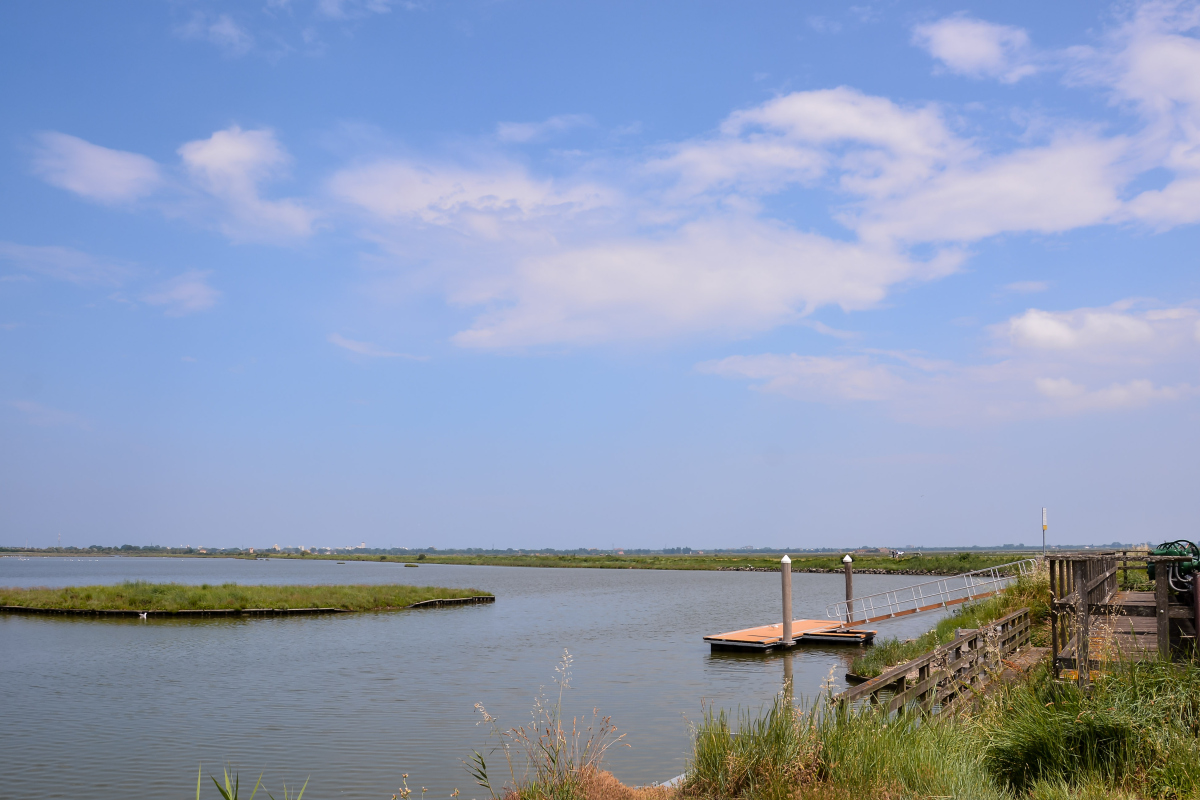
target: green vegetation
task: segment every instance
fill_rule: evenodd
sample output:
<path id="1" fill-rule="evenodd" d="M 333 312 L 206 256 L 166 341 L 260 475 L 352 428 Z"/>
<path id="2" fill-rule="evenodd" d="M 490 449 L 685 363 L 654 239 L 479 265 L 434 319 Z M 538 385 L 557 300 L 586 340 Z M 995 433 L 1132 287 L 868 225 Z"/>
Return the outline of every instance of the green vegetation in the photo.
<path id="1" fill-rule="evenodd" d="M 1002 683 L 957 714 L 931 718 L 915 710 L 889 715 L 875 705 L 856 711 L 830 707 L 827 690 L 805 713 L 784 692 L 758 714 L 740 713 L 735 733 L 724 713 L 707 713 L 695 732 L 695 750 L 681 795 L 702 798 L 863 798 L 870 800 L 937 797 L 988 800 L 1114 800 L 1200 798 L 1200 663 L 1193 661 L 1118 662 L 1085 692 L 1072 683 L 1055 681 L 1044 662 L 1009 684 Z M 1045 618 L 1049 583 L 1044 573 L 1020 581 L 996 598 L 971 606 L 914 643 L 889 643 L 878 650 L 896 663 L 921 654 L 958 627 L 973 627 L 1027 605 L 1037 617 Z"/>
<path id="2" fill-rule="evenodd" d="M 114 585 L 55 588 L 0 588 L 0 605 L 63 610 L 153 610 L 157 611 L 333 608 L 355 611 L 399 609 L 424 600 L 461 598 L 490 594 L 472 589 L 454 589 L 400 585 L 257 585 L 253 586 L 228 583 L 217 585 L 186 585 L 171 583 L 151 583 L 138 581 Z"/>
<path id="3" fill-rule="evenodd" d="M 1146 662 L 1122 665 L 1098 680 L 1089 693 L 1081 692 L 1074 684 L 1054 682 L 1044 668 L 981 699 L 974 710 L 957 716 L 930 719 L 915 713 L 887 716 L 875 707 L 864 712 L 806 714 L 792 707 L 785 694 L 757 715 L 741 714 L 735 737 L 724 714 L 708 714 L 696 730 L 695 753 L 681 794 L 706 798 L 978 798 L 982 800 L 1110 800 L 1200 797 L 1200 668 L 1192 663 Z"/>
<path id="4" fill-rule="evenodd" d="M 610 555 L 527 554 L 523 555 L 445 555 L 420 553 L 406 556 L 390 556 L 386 560 L 413 563 L 503 566 L 618 569 L 711 570 L 745 568 L 777 570 L 782 553 L 769 555 L 753 554 L 742 556 L 729 554 L 651 555 Z M 855 555 L 854 568 L 856 572 L 874 571 L 902 574 L 958 574 L 1012 562 L 1021 558 L 1022 554 L 1006 553 L 977 554 L 973 553 L 939 553 L 895 559 L 879 555 Z M 825 555 L 792 555 L 792 572 L 811 570 L 842 572 L 841 553 Z M 376 555 L 335 555 L 316 558 L 341 560 L 380 560 Z M 271 555 L 271 558 L 306 558 L 298 555 Z"/>
<path id="5" fill-rule="evenodd" d="M 875 644 L 852 662 L 849 671 L 853 674 L 869 678 L 882 674 L 888 667 L 909 661 L 953 640 L 957 628 L 973 629 L 989 623 L 1023 607 L 1030 607 L 1036 645 L 1041 644 L 1040 639 L 1048 635 L 1048 621 L 1050 594 L 1048 573 L 1043 570 L 1033 576 L 1023 576 L 1002 593 L 978 602 L 962 606 L 954 613 L 943 619 L 931 630 L 917 638 L 903 641 L 896 638 L 877 639 Z"/>
<path id="6" fill-rule="evenodd" d="M 476 750 L 466 764 L 468 771 L 479 786 L 487 790 L 493 800 L 587 800 L 589 786 L 596 782 L 604 756 L 611 747 L 623 745 L 624 734 L 619 735 L 608 717 L 601 718 L 594 708 L 591 720 L 574 718 L 568 723 L 564 720 L 562 705 L 563 694 L 569 688 L 572 658 L 565 650 L 555 670 L 556 696 L 552 700 L 541 691 L 535 701 L 530 725 L 507 729 L 500 728 L 495 717 L 488 713 L 481 702 L 475 705 L 497 746 L 487 756 Z M 506 778 L 503 786 L 494 785 L 487 759 L 495 752 L 501 753 Z"/>

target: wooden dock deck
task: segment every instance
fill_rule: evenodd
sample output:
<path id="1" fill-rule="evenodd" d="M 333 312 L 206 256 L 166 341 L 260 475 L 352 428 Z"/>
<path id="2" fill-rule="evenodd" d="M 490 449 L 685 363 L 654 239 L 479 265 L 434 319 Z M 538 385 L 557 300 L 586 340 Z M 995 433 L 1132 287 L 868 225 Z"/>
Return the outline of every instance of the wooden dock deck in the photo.
<path id="1" fill-rule="evenodd" d="M 1181 556 L 1142 555 L 1132 556 L 1127 552 L 1077 553 L 1057 554 L 1048 559 L 1052 594 L 1051 611 L 1052 658 L 1056 674 L 1084 685 L 1113 664 L 1166 658 L 1197 657 L 1197 622 L 1200 618 L 1200 598 L 1193 592 L 1179 591 L 1168 579 L 1174 562 L 1187 560 Z M 1130 569 L 1131 564 L 1156 564 L 1157 572 L 1154 591 L 1123 590 L 1118 586 L 1117 572 Z"/>
<path id="2" fill-rule="evenodd" d="M 751 628 L 705 636 L 704 641 L 708 642 L 713 650 L 737 650 L 762 652 L 814 642 L 857 644 L 872 642 L 877 631 L 848 627 L 836 620 L 797 619 L 792 622 L 793 640 L 786 644 L 782 637 L 782 623 Z"/>

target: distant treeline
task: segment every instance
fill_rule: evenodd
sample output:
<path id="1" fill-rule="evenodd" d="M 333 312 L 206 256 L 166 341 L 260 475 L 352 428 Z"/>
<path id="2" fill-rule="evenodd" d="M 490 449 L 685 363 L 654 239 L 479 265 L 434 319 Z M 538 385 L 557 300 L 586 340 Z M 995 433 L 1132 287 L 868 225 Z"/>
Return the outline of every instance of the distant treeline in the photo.
<path id="1" fill-rule="evenodd" d="M 1040 545 L 1015 544 L 944 547 L 925 547 L 914 545 L 893 548 L 868 546 L 834 548 L 766 547 L 758 548 L 748 547 L 695 550 L 689 547 L 600 549 L 594 548 L 559 549 L 551 548 L 490 549 L 480 548 L 375 548 L 357 547 L 335 548 L 308 548 L 294 547 L 270 548 L 171 547 L 156 545 L 141 546 L 128 544 L 118 546 L 94 545 L 84 548 L 70 546 L 64 547 L 31 548 L 0 546 L 0 553 L 31 553 L 87 555 L 183 555 L 264 556 L 276 553 L 299 554 L 338 554 L 403 556 L 415 554 L 511 556 L 536 555 L 722 555 L 779 554 L 886 553 L 894 550 L 909 553 L 1028 551 L 1041 550 Z M 1113 542 L 1104 545 L 1063 544 L 1049 545 L 1049 550 L 1108 549 L 1131 549 L 1141 544 Z"/>

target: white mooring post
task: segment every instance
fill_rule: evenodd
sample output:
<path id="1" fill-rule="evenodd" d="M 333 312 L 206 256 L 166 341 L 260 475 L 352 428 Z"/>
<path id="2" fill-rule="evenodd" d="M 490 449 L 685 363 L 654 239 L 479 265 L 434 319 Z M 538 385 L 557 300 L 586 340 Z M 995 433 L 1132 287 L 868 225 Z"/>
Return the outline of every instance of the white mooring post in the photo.
<path id="1" fill-rule="evenodd" d="M 782 641 L 785 646 L 790 646 L 792 642 L 792 594 L 791 571 L 791 561 L 789 556 L 785 554 L 781 560 L 782 596 L 783 609 L 782 632 Z"/>
<path id="2" fill-rule="evenodd" d="M 853 558 L 847 553 L 843 559 L 845 578 L 845 589 L 847 609 L 847 623 L 851 622 L 853 617 L 852 610 L 853 591 L 852 576 L 852 568 Z"/>

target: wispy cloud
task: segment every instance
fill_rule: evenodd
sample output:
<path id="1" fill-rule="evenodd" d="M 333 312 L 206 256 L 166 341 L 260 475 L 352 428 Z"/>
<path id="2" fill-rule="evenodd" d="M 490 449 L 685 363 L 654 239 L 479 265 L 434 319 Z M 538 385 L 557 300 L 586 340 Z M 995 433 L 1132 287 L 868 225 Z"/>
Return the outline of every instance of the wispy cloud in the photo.
<path id="1" fill-rule="evenodd" d="M 0 260 L 5 261 L 22 270 L 54 279 L 79 284 L 117 285 L 135 275 L 137 271 L 133 265 L 126 262 L 101 258 L 70 248 L 58 246 L 32 246 L 0 241 Z"/>
<path id="2" fill-rule="evenodd" d="M 222 14 L 211 16 L 201 13 L 195 13 L 187 23 L 177 28 L 177 33 L 181 38 L 205 41 L 216 46 L 228 56 L 243 56 L 254 47 L 254 37 L 228 14 Z"/>
<path id="3" fill-rule="evenodd" d="M 397 358 L 420 361 L 428 360 L 428 357 L 413 355 L 385 350 L 371 343 L 352 340 L 332 332 L 326 339 L 331 343 L 358 355 L 374 358 Z"/>
<path id="4" fill-rule="evenodd" d="M 260 187 L 264 181 L 282 174 L 290 164 L 291 158 L 270 129 L 244 130 L 235 124 L 227 129 L 215 132 L 209 138 L 186 143 L 178 149 L 184 166 L 195 184 L 223 203 L 221 229 L 234 239 L 306 236 L 310 234 L 316 213 L 293 199 L 269 200 L 262 197 Z"/>
<path id="5" fill-rule="evenodd" d="M 989 329 L 996 345 L 990 358 L 976 363 L 955 363 L 909 354 L 867 349 L 830 356 L 763 354 L 730 357 L 697 365 L 700 372 L 751 382 L 755 389 L 804 401 L 834 404 L 873 402 L 898 419 L 929 425 L 955 424 L 1118 411 L 1200 398 L 1200 387 L 1192 383 L 1195 361 L 1200 355 L 1200 311 L 1191 307 L 1167 307 L 1125 300 L 1106 308 L 1051 312 L 1031 309 Z"/>
<path id="6" fill-rule="evenodd" d="M 593 119 L 589 115 L 577 114 L 554 116 L 543 121 L 522 123 L 510 122 L 502 122 L 497 125 L 497 138 L 504 142 L 525 143 L 544 140 L 554 135 L 579 127 L 591 126 L 595 124 Z"/>
<path id="7" fill-rule="evenodd" d="M 48 183 L 101 203 L 122 203 L 142 198 L 154 192 L 162 183 L 160 167 L 152 159 L 139 154 L 106 148 L 66 134 L 51 131 L 37 134 L 38 146 L 33 159 L 33 170 Z"/>
<path id="8" fill-rule="evenodd" d="M 1032 294 L 1047 291 L 1050 287 L 1050 283 L 1046 281 L 1020 281 L 1007 284 L 1003 287 L 1005 291 L 1017 294 Z"/>
<path id="9" fill-rule="evenodd" d="M 33 401 L 20 400 L 22 401 L 11 401 L 9 405 L 24 415 L 26 420 L 29 424 L 41 427 L 76 427 L 85 429 L 89 427 L 84 419 L 76 414 L 48 407 Z"/>
<path id="10" fill-rule="evenodd" d="M 149 305 L 163 308 L 167 316 L 182 316 L 206 310 L 214 306 L 221 293 L 207 282 L 210 272 L 191 270 L 158 285 L 141 295 L 141 301 Z"/>

